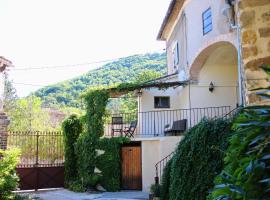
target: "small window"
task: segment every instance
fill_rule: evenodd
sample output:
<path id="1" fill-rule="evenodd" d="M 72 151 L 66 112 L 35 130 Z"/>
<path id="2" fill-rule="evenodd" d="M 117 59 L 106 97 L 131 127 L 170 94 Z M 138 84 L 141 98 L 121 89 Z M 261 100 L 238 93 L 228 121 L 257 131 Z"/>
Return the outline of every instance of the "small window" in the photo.
<path id="1" fill-rule="evenodd" d="M 212 31 L 212 15 L 211 8 L 208 8 L 205 12 L 204 11 L 202 15 L 203 25 L 203 35 L 205 35 L 211 31 Z"/>
<path id="2" fill-rule="evenodd" d="M 157 108 L 170 108 L 170 97 L 154 97 L 154 107 Z"/>
<path id="3" fill-rule="evenodd" d="M 174 68 L 177 68 L 177 66 L 179 63 L 179 48 L 178 41 L 175 46 L 173 51 L 174 61 Z"/>

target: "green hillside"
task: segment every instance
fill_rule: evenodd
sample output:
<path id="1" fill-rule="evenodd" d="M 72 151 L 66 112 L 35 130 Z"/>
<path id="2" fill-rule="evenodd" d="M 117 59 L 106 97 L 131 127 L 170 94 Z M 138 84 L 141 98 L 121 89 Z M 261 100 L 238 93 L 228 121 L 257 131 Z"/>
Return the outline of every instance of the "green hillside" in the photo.
<path id="1" fill-rule="evenodd" d="M 102 85 L 109 85 L 114 83 L 127 82 L 131 82 L 135 80 L 137 76 L 146 70 L 149 70 L 157 72 L 166 73 L 166 56 L 164 52 L 163 54 L 155 53 L 153 54 L 135 55 L 119 59 L 119 60 L 106 64 L 98 69 L 92 70 L 85 74 L 76 78 L 69 80 L 45 87 L 36 91 L 33 95 L 40 97 L 45 105 L 50 106 L 57 105 L 61 105 L 73 107 L 79 107 L 80 104 L 78 96 L 86 89 L 91 86 Z"/>

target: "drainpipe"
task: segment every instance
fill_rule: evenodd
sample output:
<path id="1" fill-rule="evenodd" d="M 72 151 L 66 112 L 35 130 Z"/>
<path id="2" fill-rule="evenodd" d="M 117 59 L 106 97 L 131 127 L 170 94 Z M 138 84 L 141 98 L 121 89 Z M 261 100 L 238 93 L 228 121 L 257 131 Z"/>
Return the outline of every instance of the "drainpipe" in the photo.
<path id="1" fill-rule="evenodd" d="M 236 11 L 236 24 L 237 37 L 238 53 L 238 75 L 239 89 L 240 105 L 242 106 L 246 106 L 245 89 L 243 77 L 244 74 L 243 69 L 242 55 L 241 34 L 241 30 L 239 22 L 240 13 L 239 12 L 239 0 L 237 0 L 235 1 Z"/>
<path id="2" fill-rule="evenodd" d="M 237 44 L 238 64 L 238 76 L 239 94 L 240 106 L 246 106 L 245 91 L 245 89 L 243 77 L 244 72 L 243 71 L 242 55 L 241 36 L 241 30 L 239 22 L 239 14 L 240 16 L 239 9 L 239 0 L 227 0 L 227 5 L 225 5 L 224 12 L 225 15 L 227 15 L 230 25 L 231 30 L 236 30 L 237 38 Z M 235 11 L 235 18 L 233 21 L 233 16 L 228 13 L 230 12 L 228 8 L 231 7 L 230 9 L 233 9 L 232 5 L 234 5 Z"/>

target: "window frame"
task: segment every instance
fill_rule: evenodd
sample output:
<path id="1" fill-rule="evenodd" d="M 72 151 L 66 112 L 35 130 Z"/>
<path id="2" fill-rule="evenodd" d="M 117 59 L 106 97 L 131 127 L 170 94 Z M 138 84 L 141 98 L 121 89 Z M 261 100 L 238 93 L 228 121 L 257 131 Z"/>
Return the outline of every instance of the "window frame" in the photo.
<path id="1" fill-rule="evenodd" d="M 174 68 L 175 70 L 178 66 L 180 62 L 179 48 L 179 44 L 178 41 L 176 41 L 173 49 L 173 62 Z M 177 57 L 177 61 L 176 63 L 176 59 Z"/>
<path id="2" fill-rule="evenodd" d="M 162 109 L 167 108 L 167 109 L 171 107 L 170 100 L 170 96 L 154 96 L 154 108 L 157 109 Z M 166 98 L 168 101 L 168 106 L 161 106 L 163 105 L 160 106 L 156 105 L 156 98 Z"/>
<path id="3" fill-rule="evenodd" d="M 212 10 L 210 6 L 209 8 L 205 10 L 202 14 L 202 25 L 203 35 L 206 35 L 213 30 L 213 25 Z M 207 24 L 205 24 L 205 21 L 209 19 L 210 17 L 211 22 Z M 205 18 L 206 13 L 209 12 L 210 10 L 210 14 L 209 16 Z M 206 31 L 209 26 L 211 26 L 211 28 L 207 31 Z"/>

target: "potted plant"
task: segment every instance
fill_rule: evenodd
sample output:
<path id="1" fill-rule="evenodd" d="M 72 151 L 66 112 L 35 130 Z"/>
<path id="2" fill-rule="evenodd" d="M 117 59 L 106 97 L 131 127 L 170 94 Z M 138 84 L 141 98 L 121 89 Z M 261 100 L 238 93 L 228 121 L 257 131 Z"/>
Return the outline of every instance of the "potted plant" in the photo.
<path id="1" fill-rule="evenodd" d="M 149 199 L 152 200 L 159 200 L 160 198 L 161 185 L 159 184 L 152 184 L 150 188 L 150 192 Z"/>

